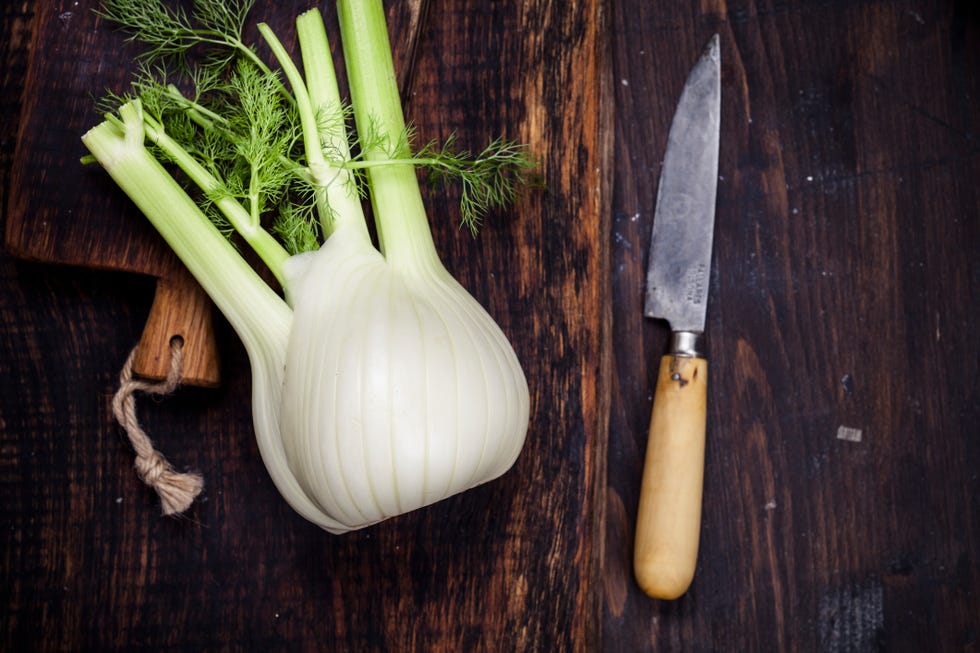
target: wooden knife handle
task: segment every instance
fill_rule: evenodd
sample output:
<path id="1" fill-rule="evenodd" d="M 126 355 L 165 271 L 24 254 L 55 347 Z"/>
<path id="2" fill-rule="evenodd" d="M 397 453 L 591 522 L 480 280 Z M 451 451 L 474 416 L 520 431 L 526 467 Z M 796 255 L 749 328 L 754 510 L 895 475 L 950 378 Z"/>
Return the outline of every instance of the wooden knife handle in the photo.
<path id="1" fill-rule="evenodd" d="M 652 413 L 639 502 L 634 551 L 634 572 L 638 583 L 645 593 L 654 598 L 673 599 L 683 595 L 693 579 L 699 544 L 704 464 L 706 415 L 707 361 L 698 357 L 666 355 L 661 360 Z"/>
<path id="2" fill-rule="evenodd" d="M 203 387 L 217 387 L 220 383 L 220 369 L 212 318 L 213 308 L 211 300 L 181 264 L 173 275 L 159 278 L 150 312 L 133 361 L 133 373 L 146 378 L 160 380 L 166 377 L 171 365 L 171 340 L 177 336 L 183 340 L 181 384 Z"/>

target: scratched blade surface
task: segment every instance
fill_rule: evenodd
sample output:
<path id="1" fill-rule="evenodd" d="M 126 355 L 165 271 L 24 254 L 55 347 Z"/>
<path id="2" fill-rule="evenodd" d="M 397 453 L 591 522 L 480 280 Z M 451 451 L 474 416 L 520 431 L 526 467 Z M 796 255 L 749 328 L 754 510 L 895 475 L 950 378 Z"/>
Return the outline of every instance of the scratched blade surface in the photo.
<path id="1" fill-rule="evenodd" d="M 720 57 L 719 38 L 715 35 L 690 73 L 683 90 L 671 126 L 658 191 L 648 269 L 644 313 L 648 317 L 666 319 L 674 331 L 704 331 L 716 201 L 720 121 Z"/>

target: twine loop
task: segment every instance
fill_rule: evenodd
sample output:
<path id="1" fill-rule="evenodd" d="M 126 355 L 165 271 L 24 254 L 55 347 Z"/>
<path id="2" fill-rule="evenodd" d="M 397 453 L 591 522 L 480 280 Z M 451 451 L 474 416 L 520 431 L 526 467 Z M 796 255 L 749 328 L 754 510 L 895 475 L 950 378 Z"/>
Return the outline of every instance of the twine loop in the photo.
<path id="1" fill-rule="evenodd" d="M 132 369 L 137 349 L 131 351 L 119 376 L 120 386 L 113 398 L 112 407 L 115 418 L 125 431 L 136 454 L 135 466 L 138 477 L 147 485 L 153 488 L 160 497 L 163 515 L 177 515 L 187 510 L 203 489 L 203 479 L 200 474 L 177 472 L 166 458 L 155 448 L 151 440 L 139 424 L 136 414 L 135 392 L 159 396 L 171 394 L 180 384 L 183 358 L 182 341 L 175 337 L 171 343 L 171 364 L 166 378 L 158 383 L 134 378 Z"/>

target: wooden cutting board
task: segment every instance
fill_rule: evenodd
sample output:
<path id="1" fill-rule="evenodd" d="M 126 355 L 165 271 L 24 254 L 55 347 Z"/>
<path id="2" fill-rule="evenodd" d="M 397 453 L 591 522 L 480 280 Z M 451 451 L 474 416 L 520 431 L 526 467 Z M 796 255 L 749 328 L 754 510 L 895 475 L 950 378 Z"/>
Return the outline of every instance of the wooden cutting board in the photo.
<path id="1" fill-rule="evenodd" d="M 12 169 L 11 199 L 5 237 L 7 248 L 16 257 L 34 261 L 143 274 L 157 278 L 156 292 L 134 362 L 135 373 L 153 379 L 165 378 L 170 364 L 170 342 L 175 336 L 183 339 L 183 383 L 211 388 L 220 382 L 217 348 L 212 328 L 212 303 L 168 247 L 136 209 L 119 198 L 120 192 L 99 168 L 79 163 L 86 151 L 79 137 L 100 120 L 94 101 L 106 91 L 125 92 L 132 66 L 119 65 L 136 57 L 139 50 L 94 13 L 97 1 L 66 2 L 40 0 L 34 4 L 37 21 L 24 97 L 23 117 Z M 418 33 L 426 13 L 427 0 L 389 3 L 389 22 L 397 67 L 403 90 L 410 79 Z M 256 8 L 287 44 L 293 31 L 288 22 L 309 4 L 304 2 L 258 2 Z"/>

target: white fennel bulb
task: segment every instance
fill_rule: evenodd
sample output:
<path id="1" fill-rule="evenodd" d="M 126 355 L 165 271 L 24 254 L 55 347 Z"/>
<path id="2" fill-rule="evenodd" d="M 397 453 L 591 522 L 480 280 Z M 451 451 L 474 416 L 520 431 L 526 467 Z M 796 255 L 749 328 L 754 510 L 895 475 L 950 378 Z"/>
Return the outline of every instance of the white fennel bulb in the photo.
<path id="1" fill-rule="evenodd" d="M 281 437 L 289 467 L 308 497 L 329 516 L 347 528 L 358 528 L 434 502 L 493 479 L 511 467 L 523 445 L 529 418 L 529 399 L 526 381 L 513 349 L 491 316 L 434 259 L 430 265 L 399 269 L 389 263 L 355 228 L 340 228 L 316 251 L 292 259 L 285 268 L 295 315 L 287 352 L 281 407 Z"/>

